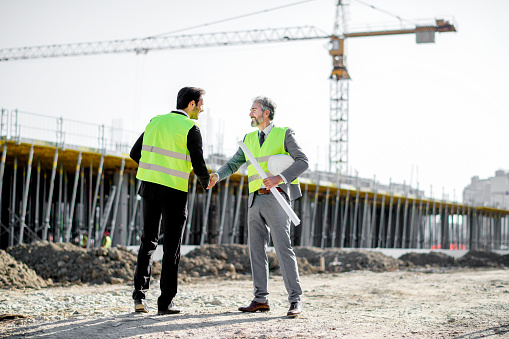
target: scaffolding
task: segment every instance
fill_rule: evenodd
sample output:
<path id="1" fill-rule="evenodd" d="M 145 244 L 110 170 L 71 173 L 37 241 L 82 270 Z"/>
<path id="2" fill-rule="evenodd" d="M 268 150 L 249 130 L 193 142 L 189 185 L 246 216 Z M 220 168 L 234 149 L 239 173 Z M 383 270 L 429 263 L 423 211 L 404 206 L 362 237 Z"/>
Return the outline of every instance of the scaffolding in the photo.
<path id="1" fill-rule="evenodd" d="M 86 247 L 99 247 L 105 230 L 110 232 L 114 245 L 138 245 L 142 234 L 140 199 L 137 193 L 140 184 L 136 178 L 137 165 L 127 154 L 141 133 L 14 110 L 1 109 L 2 158 L 0 165 L 0 248 L 38 241 L 71 242 L 79 245 L 86 234 L 88 239 Z M 301 226 L 291 228 L 291 236 L 294 246 L 357 248 L 469 249 L 506 250 L 509 246 L 509 210 L 492 207 L 478 206 L 425 197 L 422 191 L 405 185 L 392 184 L 385 186 L 373 180 L 321 172 L 308 171 L 301 177 L 300 184 L 304 196 L 293 203 L 293 208 L 301 219 Z M 188 217 L 183 243 L 190 245 L 247 243 L 247 211 L 248 191 L 245 167 L 225 181 L 219 182 L 213 190 L 204 190 L 192 174 L 189 185 Z M 207 160 L 210 171 L 215 171 L 228 158 L 212 154 Z"/>

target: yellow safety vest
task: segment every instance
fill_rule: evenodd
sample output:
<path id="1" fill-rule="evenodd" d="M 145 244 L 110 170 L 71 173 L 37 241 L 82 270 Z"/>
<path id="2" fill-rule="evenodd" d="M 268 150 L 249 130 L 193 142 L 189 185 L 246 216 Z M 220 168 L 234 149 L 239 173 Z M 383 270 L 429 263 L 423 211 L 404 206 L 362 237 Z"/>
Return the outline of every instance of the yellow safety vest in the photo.
<path id="1" fill-rule="evenodd" d="M 137 175 L 137 179 L 162 185 L 186 192 L 188 191 L 189 176 L 192 168 L 190 155 L 187 145 L 187 136 L 189 131 L 196 123 L 184 115 L 176 113 L 168 113 L 170 114 L 155 116 L 147 126 L 145 130 L 140 160 Z"/>
<path id="2" fill-rule="evenodd" d="M 103 240 L 102 248 L 103 248 L 107 249 L 111 247 L 112 241 L 110 236 L 105 236 Z"/>
<path id="3" fill-rule="evenodd" d="M 267 176 L 273 176 L 268 169 L 268 161 L 271 155 L 284 154 L 289 155 L 289 153 L 285 151 L 284 146 L 285 134 L 288 127 L 278 127 L 274 126 L 266 138 L 261 148 L 259 144 L 259 140 L 258 131 L 255 131 L 246 135 L 244 142 L 258 162 L 260 166 L 267 174 Z M 248 172 L 249 192 L 250 193 L 254 192 L 261 188 L 263 181 L 256 170 L 247 157 L 246 158 Z M 299 184 L 298 177 L 290 184 Z"/>

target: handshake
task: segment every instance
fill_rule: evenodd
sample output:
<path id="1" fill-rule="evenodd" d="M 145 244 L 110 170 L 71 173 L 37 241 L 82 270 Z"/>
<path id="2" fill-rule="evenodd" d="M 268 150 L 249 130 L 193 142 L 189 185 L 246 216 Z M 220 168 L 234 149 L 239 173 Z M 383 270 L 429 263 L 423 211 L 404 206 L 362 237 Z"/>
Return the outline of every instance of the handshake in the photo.
<path id="1" fill-rule="evenodd" d="M 276 175 L 278 176 L 273 176 L 265 178 L 263 181 L 264 186 L 268 189 L 270 189 L 274 187 L 283 182 L 283 180 L 280 175 Z M 209 184 L 206 189 L 210 189 L 215 186 L 215 185 L 219 179 L 219 175 L 216 173 L 212 173 L 210 179 Z"/>

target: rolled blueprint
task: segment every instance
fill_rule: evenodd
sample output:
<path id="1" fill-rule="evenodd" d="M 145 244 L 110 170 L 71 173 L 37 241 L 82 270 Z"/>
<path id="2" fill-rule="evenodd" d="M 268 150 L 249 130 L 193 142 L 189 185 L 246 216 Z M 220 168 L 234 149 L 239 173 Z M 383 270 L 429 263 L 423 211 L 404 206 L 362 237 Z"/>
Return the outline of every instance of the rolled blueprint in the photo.
<path id="1" fill-rule="evenodd" d="M 289 217 L 296 226 L 300 224 L 300 220 L 296 214 L 289 205 L 279 192 L 275 186 L 269 190 L 273 193 L 276 198 L 278 202 Z M 267 175 L 260 166 L 256 159 L 243 142 L 244 141 L 239 141 L 238 143 L 241 148 L 262 179 L 267 178 Z"/>

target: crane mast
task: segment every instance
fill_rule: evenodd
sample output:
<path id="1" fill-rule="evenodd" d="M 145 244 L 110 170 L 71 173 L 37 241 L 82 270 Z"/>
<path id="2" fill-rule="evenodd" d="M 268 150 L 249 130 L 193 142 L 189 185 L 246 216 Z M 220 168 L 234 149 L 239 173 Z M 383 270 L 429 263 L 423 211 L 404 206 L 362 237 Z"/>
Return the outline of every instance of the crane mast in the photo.
<path id="1" fill-rule="evenodd" d="M 333 69 L 330 78 L 330 111 L 329 134 L 329 171 L 344 175 L 348 165 L 348 138 L 349 102 L 348 98 L 350 77 L 347 71 L 344 48 L 344 38 L 347 28 L 343 0 L 338 0 L 336 8 L 335 20 L 331 40 L 331 49 L 329 53 L 332 57 L 333 65 Z"/>

